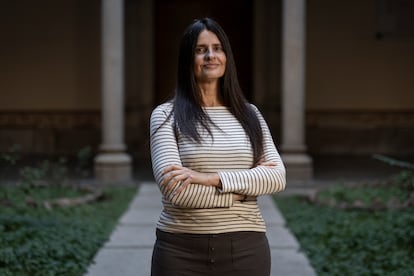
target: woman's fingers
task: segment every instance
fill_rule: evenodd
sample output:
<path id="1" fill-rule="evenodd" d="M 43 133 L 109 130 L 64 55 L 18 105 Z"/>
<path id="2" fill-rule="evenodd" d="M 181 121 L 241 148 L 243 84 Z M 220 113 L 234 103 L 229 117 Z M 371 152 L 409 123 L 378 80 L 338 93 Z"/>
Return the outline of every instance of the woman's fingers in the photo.
<path id="1" fill-rule="evenodd" d="M 183 190 L 190 184 L 191 184 L 191 177 L 187 177 L 187 179 L 180 184 L 182 185 L 178 185 L 180 186 L 174 191 L 174 194 L 180 193 Z"/>
<path id="2" fill-rule="evenodd" d="M 175 189 L 174 193 L 178 193 L 184 189 L 190 184 L 196 183 L 204 185 L 213 185 L 209 181 L 210 179 L 208 174 L 203 173 L 199 173 L 188 168 L 177 165 L 172 165 L 164 168 L 162 172 L 163 178 L 160 184 L 166 191 L 170 191 Z"/>
<path id="3" fill-rule="evenodd" d="M 176 165 L 172 165 L 165 167 L 162 172 L 163 176 L 164 175 L 170 172 L 177 170 L 183 169 L 184 167 Z"/>
<path id="4" fill-rule="evenodd" d="M 184 167 L 176 165 L 173 165 L 166 167 L 163 171 L 164 178 L 160 185 L 164 187 L 167 192 L 175 189 L 174 194 L 179 192 L 181 191 L 190 184 L 192 179 L 190 170 Z"/>
<path id="5" fill-rule="evenodd" d="M 265 161 L 267 162 L 263 162 L 259 164 L 259 166 L 272 167 L 278 166 L 277 165 L 277 163 L 273 161 Z"/>
<path id="6" fill-rule="evenodd" d="M 182 172 L 181 173 L 175 172 L 165 179 L 164 180 L 161 184 L 161 185 L 165 186 L 166 190 L 171 190 L 180 182 L 186 180 L 187 178 L 186 174 Z"/>
<path id="7" fill-rule="evenodd" d="M 183 168 L 183 167 L 175 165 L 172 165 L 165 168 L 162 173 L 164 177 L 163 180 L 160 185 L 162 186 L 168 184 L 171 180 L 174 177 L 180 174 L 180 172 Z"/>

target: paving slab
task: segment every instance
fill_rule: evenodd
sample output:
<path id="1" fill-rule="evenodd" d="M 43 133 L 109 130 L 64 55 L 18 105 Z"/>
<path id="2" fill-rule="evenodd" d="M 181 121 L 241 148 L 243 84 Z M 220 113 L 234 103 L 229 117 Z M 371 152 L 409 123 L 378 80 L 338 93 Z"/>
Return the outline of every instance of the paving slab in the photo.
<path id="1" fill-rule="evenodd" d="M 265 209 L 270 209 L 274 210 L 275 205 L 271 195 L 265 195 L 263 196 L 259 196 L 258 199 L 258 204 L 262 210 Z"/>
<path id="2" fill-rule="evenodd" d="M 127 247 L 148 248 L 152 248 L 154 244 L 155 238 L 155 226 L 138 226 L 134 225 L 134 226 L 119 225 L 112 234 L 110 238 L 105 247 Z"/>
<path id="3" fill-rule="evenodd" d="M 154 195 L 158 197 L 160 197 L 161 196 L 158 187 L 155 182 L 142 182 L 139 188 L 139 191 L 140 195 Z"/>
<path id="4" fill-rule="evenodd" d="M 270 248 L 276 248 L 281 249 L 285 248 L 290 249 L 294 249 L 298 250 L 300 248 L 299 244 L 297 240 L 286 227 L 282 226 L 267 226 L 267 230 L 266 235 L 268 239 Z"/>
<path id="5" fill-rule="evenodd" d="M 90 266 L 86 276 L 150 276 L 150 268 L 152 252 L 152 248 L 107 248 L 103 247 L 99 252 L 95 259 L 97 262 L 91 266 Z"/>
<path id="6" fill-rule="evenodd" d="M 157 196 L 148 194 L 144 196 L 135 197 L 133 201 L 132 201 L 130 205 L 130 209 L 150 208 L 158 208 L 162 206 L 161 201 L 161 196 Z"/>
<path id="7" fill-rule="evenodd" d="M 283 217 L 279 211 L 275 209 L 277 207 L 273 207 L 273 209 L 261 209 L 261 213 L 263 218 L 265 221 L 267 226 L 282 226 L 286 225 L 285 219 Z"/>
<path id="8" fill-rule="evenodd" d="M 130 224 L 151 225 L 155 225 L 158 220 L 160 214 L 162 209 L 161 205 L 160 207 L 146 208 L 137 208 L 131 209 L 127 212 L 121 217 L 120 222 L 122 224 Z"/>

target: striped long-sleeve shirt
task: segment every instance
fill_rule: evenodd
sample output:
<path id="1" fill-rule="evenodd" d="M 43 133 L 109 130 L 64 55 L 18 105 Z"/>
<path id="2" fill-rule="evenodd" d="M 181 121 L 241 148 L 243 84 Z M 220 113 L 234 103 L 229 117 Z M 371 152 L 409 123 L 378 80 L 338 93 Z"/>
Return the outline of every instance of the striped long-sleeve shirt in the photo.
<path id="1" fill-rule="evenodd" d="M 194 183 L 189 185 L 179 193 L 166 192 L 161 186 L 163 208 L 157 226 L 160 230 L 176 233 L 214 234 L 219 233 L 241 231 L 252 231 L 265 232 L 265 224 L 256 201 L 233 201 L 233 193 L 255 196 L 274 193 L 281 191 L 285 188 L 285 168 L 275 146 L 268 127 L 259 111 L 253 106 L 259 119 L 263 131 L 264 147 L 264 161 L 274 161 L 277 165 L 273 167 L 260 166 L 252 168 L 253 160 L 253 152 L 249 139 L 242 126 L 226 107 L 204 107 L 205 111 L 216 126 L 211 126 L 212 138 L 203 128 L 199 128 L 203 141 L 199 144 L 185 137 L 176 137 L 173 127 L 173 116 L 168 117 L 172 109 L 172 103 L 166 103 L 157 107 L 152 113 L 150 121 L 151 141 L 151 154 L 154 177 L 159 186 L 162 180 L 162 170 L 169 165 L 180 165 L 199 172 L 208 173 L 218 172 L 221 182 L 221 189 Z"/>

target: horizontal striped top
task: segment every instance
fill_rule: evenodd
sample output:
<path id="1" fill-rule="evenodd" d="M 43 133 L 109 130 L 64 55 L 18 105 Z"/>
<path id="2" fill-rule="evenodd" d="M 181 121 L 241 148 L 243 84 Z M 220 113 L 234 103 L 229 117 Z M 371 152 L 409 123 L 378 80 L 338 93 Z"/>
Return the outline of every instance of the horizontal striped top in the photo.
<path id="1" fill-rule="evenodd" d="M 265 232 L 265 224 L 256 201 L 234 201 L 232 194 L 237 193 L 253 196 L 257 196 L 274 193 L 284 190 L 285 186 L 285 169 L 271 136 L 269 129 L 262 116 L 255 106 L 252 106 L 256 112 L 262 127 L 264 140 L 264 160 L 277 162 L 277 167 L 272 168 L 260 166 L 252 168 L 253 160 L 253 153 L 249 139 L 240 123 L 229 111 L 226 107 L 204 107 L 205 111 L 217 127 L 211 126 L 213 138 L 208 135 L 205 130 L 200 128 L 200 132 L 203 140 L 200 145 L 185 137 L 175 136 L 173 128 L 173 116 L 168 117 L 172 109 L 172 103 L 165 103 L 155 108 L 152 113 L 150 121 L 151 141 L 151 156 L 154 176 L 158 186 L 162 180 L 162 171 L 166 166 L 176 164 L 200 172 L 210 173 L 215 172 L 219 174 L 222 185 L 221 189 L 211 186 L 206 186 L 199 184 L 191 184 L 179 193 L 166 192 L 161 188 L 163 208 L 157 226 L 160 230 L 177 233 L 212 234 L 241 231 L 250 231 Z"/>

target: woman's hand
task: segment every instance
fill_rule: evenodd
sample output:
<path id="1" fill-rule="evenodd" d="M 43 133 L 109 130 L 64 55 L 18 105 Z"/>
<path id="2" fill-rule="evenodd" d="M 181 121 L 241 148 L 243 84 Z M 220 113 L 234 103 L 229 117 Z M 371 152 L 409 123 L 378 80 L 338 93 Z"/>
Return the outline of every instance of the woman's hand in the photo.
<path id="1" fill-rule="evenodd" d="M 241 194 L 233 193 L 233 200 L 236 201 L 242 201 L 246 199 L 246 196 Z"/>
<path id="2" fill-rule="evenodd" d="M 265 161 L 261 160 L 258 165 L 259 166 L 261 166 L 271 168 L 275 168 L 277 165 L 277 163 L 273 161 Z"/>
<path id="3" fill-rule="evenodd" d="M 172 165 L 167 167 L 163 170 L 163 174 L 164 178 L 160 185 L 165 187 L 166 191 L 173 189 L 181 182 L 180 186 L 173 192 L 178 193 L 184 189 L 190 184 L 194 183 L 203 185 L 210 186 L 220 187 L 221 185 L 220 179 L 218 173 L 201 173 L 182 166 Z"/>
<path id="4" fill-rule="evenodd" d="M 163 170 L 163 176 L 164 178 L 160 185 L 165 186 L 166 192 L 176 188 L 173 194 L 179 193 L 189 185 L 194 183 L 209 186 L 221 187 L 221 183 L 219 175 L 216 173 L 201 173 L 182 166 L 176 165 L 172 165 L 167 167 Z M 261 160 L 258 166 L 273 168 L 277 166 L 276 162 L 272 161 L 265 161 Z M 233 198 L 236 200 L 241 200 L 238 195 Z M 244 198 L 244 194 L 239 196 Z M 176 187 L 179 183 L 180 187 Z"/>
<path id="5" fill-rule="evenodd" d="M 235 201 L 239 201 L 243 202 L 248 201 L 255 201 L 257 200 L 257 196 L 250 196 L 241 194 L 233 193 L 233 200 Z"/>

